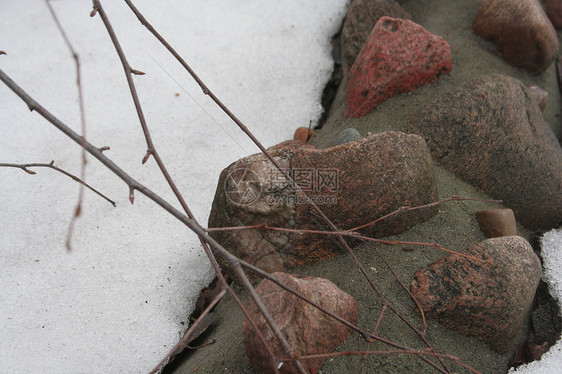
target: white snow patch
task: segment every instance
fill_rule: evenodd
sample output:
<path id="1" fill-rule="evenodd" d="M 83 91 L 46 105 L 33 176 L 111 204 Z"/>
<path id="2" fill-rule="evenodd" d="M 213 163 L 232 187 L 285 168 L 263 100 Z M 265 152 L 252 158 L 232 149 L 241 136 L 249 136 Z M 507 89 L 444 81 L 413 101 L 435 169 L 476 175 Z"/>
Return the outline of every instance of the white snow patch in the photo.
<path id="1" fill-rule="evenodd" d="M 64 246 L 68 224 L 77 199 L 78 184 L 50 169 L 34 168 L 38 175 L 31 176 L 18 169 L 0 168 L 0 282 L 0 372 L 19 373 L 137 373 L 148 372 L 181 337 L 199 291 L 214 277 L 195 235 L 138 192 L 133 207 L 128 201 L 128 187 L 90 156 L 86 181 L 117 202 L 117 208 L 86 190 L 82 214 L 75 228 L 72 252 L 67 253 Z M 330 39 L 342 23 L 347 0 L 300 1 L 218 0 L 193 1 L 177 0 L 137 0 L 135 4 L 209 86 L 267 147 L 290 138 L 296 128 L 320 117 L 320 94 L 331 73 Z M 132 67 L 147 73 L 134 78 L 153 139 L 171 174 L 199 222 L 206 224 L 220 171 L 235 160 L 258 150 L 201 91 L 189 76 L 139 23 L 122 1 L 102 1 Z M 179 207 L 153 160 L 141 166 L 146 146 L 119 60 L 98 15 L 90 19 L 91 1 L 58 0 L 51 3 L 80 57 L 87 121 L 87 139 L 95 145 L 112 147 L 104 153 L 136 178 Z M 0 49 L 8 54 L 0 56 L 0 68 L 41 104 L 76 131 L 80 130 L 74 63 L 43 0 L 8 0 L 0 2 Z M 5 85 L 0 84 L 0 162 L 21 163 L 54 161 L 57 166 L 77 175 L 80 167 L 80 148 L 38 115 L 30 110 Z"/>

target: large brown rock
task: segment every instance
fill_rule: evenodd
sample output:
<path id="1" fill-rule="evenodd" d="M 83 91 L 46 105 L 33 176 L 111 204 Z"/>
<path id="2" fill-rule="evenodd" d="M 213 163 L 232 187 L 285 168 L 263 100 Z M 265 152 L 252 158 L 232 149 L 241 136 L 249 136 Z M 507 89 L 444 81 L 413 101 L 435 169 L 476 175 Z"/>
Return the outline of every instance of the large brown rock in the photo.
<path id="1" fill-rule="evenodd" d="M 283 168 L 291 173 L 294 179 L 302 189 L 340 229 L 350 229 L 370 222 L 403 206 L 423 205 L 438 199 L 432 159 L 422 137 L 396 132 L 387 132 L 366 137 L 356 141 L 321 150 L 309 146 L 297 147 L 289 141 L 269 150 Z M 305 198 L 297 193 L 264 155 L 256 154 L 242 159 L 232 164 L 221 173 L 209 220 L 209 227 L 247 226 L 265 224 L 284 228 L 301 229 L 328 230 L 327 226 L 312 209 Z M 309 262 L 331 257 L 341 252 L 334 237 L 300 233 L 250 229 L 230 231 L 213 232 L 212 236 L 216 239 L 229 251 L 240 258 L 270 272 L 281 271 Z M 396 234 L 428 219 L 436 213 L 436 208 L 401 213 L 365 229 L 360 232 L 377 237 L 381 237 Z"/>
<path id="2" fill-rule="evenodd" d="M 308 355 L 326 353 L 331 353 L 348 338 L 351 332 L 349 328 L 302 300 L 282 289 L 269 280 L 264 280 L 257 286 L 256 291 L 276 323 L 292 348 L 293 354 L 298 355 Z M 292 288 L 329 311 L 351 323 L 356 324 L 358 313 L 356 300 L 351 296 L 326 279 L 308 276 L 304 277 L 282 273 L 271 274 L 287 286 Z M 274 373 L 268 353 L 263 343 L 257 336 L 246 319 L 243 324 L 244 345 L 245 351 L 252 364 L 258 373 Z M 249 300 L 247 307 L 249 314 L 268 343 L 278 358 L 286 356 L 285 352 L 261 313 L 253 302 Z M 317 373 L 326 359 L 301 360 L 305 369 L 312 374 Z M 287 362 L 280 368 L 280 373 L 299 373 L 294 362 Z"/>
<path id="3" fill-rule="evenodd" d="M 506 236 L 486 240 L 467 249 L 464 254 L 475 257 L 481 261 L 468 259 L 459 255 L 451 255 L 435 262 L 428 267 L 414 274 L 414 278 L 411 284 L 411 291 L 427 316 L 464 335 L 474 336 L 487 344 L 498 353 L 505 353 L 511 348 L 516 337 L 529 312 L 541 275 L 541 264 L 528 242 L 520 236 Z"/>
<path id="4" fill-rule="evenodd" d="M 523 68 L 537 75 L 547 69 L 558 55 L 559 47 L 557 35 L 552 24 L 537 0 L 484 0 L 474 17 L 472 26 L 475 33 L 484 39 L 493 41 L 505 61 L 514 66 Z"/>
<path id="5" fill-rule="evenodd" d="M 412 19 L 411 15 L 404 10 L 395 0 L 353 0 L 349 6 L 343 27 L 341 39 L 342 45 L 342 63 L 344 72 L 348 73 L 368 38 L 373 28 L 379 19 L 383 16 L 387 16 L 395 18 Z"/>
<path id="6" fill-rule="evenodd" d="M 371 112 L 374 108 L 392 97 L 414 90 L 425 84 L 435 81 L 441 73 L 447 73 L 451 70 L 452 60 L 450 48 L 447 42 L 441 37 L 431 33 L 421 26 L 411 21 L 398 18 L 392 18 L 384 16 L 377 22 L 364 46 L 351 69 L 345 90 L 344 118 L 356 118 L 364 116 Z"/>
<path id="7" fill-rule="evenodd" d="M 519 222 L 530 229 L 546 229 L 558 226 L 562 219 L 562 150 L 550 127 L 544 120 L 536 102 L 523 83 L 511 77 L 500 75 L 490 75 L 475 79 L 440 97 L 413 116 L 406 126 L 409 132 L 421 134 L 426 140 L 434 159 L 461 178 L 501 200 L 513 210 Z"/>

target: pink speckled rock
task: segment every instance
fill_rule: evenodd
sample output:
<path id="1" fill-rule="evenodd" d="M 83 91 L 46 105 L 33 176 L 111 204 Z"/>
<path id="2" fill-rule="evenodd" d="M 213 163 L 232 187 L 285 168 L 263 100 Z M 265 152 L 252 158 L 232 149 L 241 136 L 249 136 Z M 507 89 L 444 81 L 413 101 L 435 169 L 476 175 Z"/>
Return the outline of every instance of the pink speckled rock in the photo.
<path id="1" fill-rule="evenodd" d="M 295 296 L 283 290 L 269 280 L 264 280 L 257 286 L 256 291 L 291 346 L 295 355 L 306 355 L 332 352 L 347 339 L 351 332 L 347 327 Z M 356 300 L 350 295 L 344 292 L 331 282 L 323 278 L 311 277 L 302 277 L 279 272 L 271 274 L 284 284 L 292 288 L 333 313 L 353 324 L 357 321 L 358 312 Z M 258 373 L 273 373 L 267 350 L 262 342 L 254 332 L 249 323 L 245 320 L 243 324 L 244 346 L 247 355 Z M 284 357 L 285 353 L 266 321 L 253 302 L 249 302 L 247 306 L 249 313 L 266 340 L 272 347 L 278 357 Z M 307 372 L 314 374 L 319 371 L 325 359 L 301 361 Z M 294 363 L 285 363 L 280 370 L 281 373 L 299 373 Z"/>
<path id="2" fill-rule="evenodd" d="M 464 335 L 474 336 L 487 344 L 498 353 L 505 353 L 510 349 L 530 309 L 541 275 L 541 263 L 526 240 L 518 236 L 504 236 L 486 240 L 467 249 L 464 253 L 475 257 L 478 261 L 455 255 L 448 256 L 415 273 L 411 285 L 411 291 L 418 301 L 427 316 Z"/>
<path id="3" fill-rule="evenodd" d="M 447 42 L 441 37 L 431 33 L 421 26 L 411 21 L 397 18 L 385 17 L 379 19 L 351 69 L 346 89 L 344 114 L 345 118 L 365 116 L 377 106 L 390 98 L 413 90 L 425 84 L 435 81 L 441 73 L 448 73 L 452 65 L 450 48 Z"/>

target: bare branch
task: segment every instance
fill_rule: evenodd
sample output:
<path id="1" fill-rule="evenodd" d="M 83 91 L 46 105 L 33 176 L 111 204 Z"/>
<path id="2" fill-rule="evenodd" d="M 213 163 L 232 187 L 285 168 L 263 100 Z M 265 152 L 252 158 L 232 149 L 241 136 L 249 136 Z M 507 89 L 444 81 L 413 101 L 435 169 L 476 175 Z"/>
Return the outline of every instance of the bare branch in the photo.
<path id="1" fill-rule="evenodd" d="M 37 172 L 27 169 L 33 167 L 44 167 L 52 169 L 61 173 L 69 177 L 97 194 L 106 200 L 115 207 L 117 202 L 115 202 L 79 178 L 68 172 L 54 165 L 54 160 L 49 163 L 30 163 L 22 164 L 4 163 L 0 163 L 0 167 L 12 167 L 21 169 L 27 173 L 33 175 Z"/>
<path id="2" fill-rule="evenodd" d="M 298 356 L 298 359 L 303 360 L 308 360 L 322 358 L 328 358 L 342 356 L 359 356 L 379 354 L 380 355 L 388 355 L 407 354 L 423 356 L 432 356 L 449 360 L 453 362 L 475 374 L 481 374 L 480 372 L 462 363 L 459 358 L 451 355 L 437 353 L 426 350 L 402 350 L 384 351 L 380 350 L 374 351 L 352 351 L 329 353 L 324 354 L 306 355 Z M 433 367 L 443 373 L 447 372 L 437 367 Z M 282 361 L 289 361 L 293 360 L 288 358 Z"/>
<path id="3" fill-rule="evenodd" d="M 359 226 L 348 230 L 349 231 L 356 231 L 372 226 L 378 222 L 400 213 L 408 211 L 419 210 L 433 207 L 449 201 L 476 201 L 494 203 L 501 203 L 502 200 L 479 199 L 473 198 L 464 198 L 457 196 L 453 196 L 434 202 L 414 207 L 406 207 L 408 206 L 401 207 L 396 210 L 373 221 Z"/>

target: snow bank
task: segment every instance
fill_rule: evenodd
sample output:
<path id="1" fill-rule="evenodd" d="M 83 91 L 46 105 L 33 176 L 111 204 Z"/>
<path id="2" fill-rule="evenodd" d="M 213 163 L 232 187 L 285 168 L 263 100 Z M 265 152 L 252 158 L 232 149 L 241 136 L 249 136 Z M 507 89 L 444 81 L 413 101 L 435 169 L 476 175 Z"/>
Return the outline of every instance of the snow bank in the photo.
<path id="1" fill-rule="evenodd" d="M 128 188 L 90 156 L 86 181 L 117 202 L 116 208 L 92 193 L 86 191 L 82 215 L 74 232 L 73 251 L 67 254 L 64 245 L 68 224 L 76 202 L 78 184 L 52 170 L 35 168 L 35 177 L 16 169 L 0 168 L 0 280 L 0 372 L 82 373 L 93 372 L 147 373 L 181 337 L 199 291 L 213 276 L 195 235 L 137 192 L 134 206 L 128 202 Z M 291 137 L 295 129 L 319 118 L 321 90 L 331 74 L 330 40 L 344 17 L 346 0 L 301 1 L 291 0 L 280 2 L 217 0 L 195 1 L 176 0 L 138 1 L 134 3 L 190 64 L 222 100 L 268 147 Z M 234 160 L 258 150 L 201 92 L 192 80 L 139 23 L 123 2 L 103 1 L 104 6 L 132 67 L 147 74 L 134 78 L 156 146 L 197 219 L 205 225 L 220 171 Z M 133 176 L 178 206 L 152 160 L 141 166 L 146 147 L 119 61 L 98 15 L 90 19 L 91 1 L 60 0 L 51 2 L 81 59 L 87 118 L 87 138 L 97 146 L 110 146 L 106 154 Z M 0 68 L 41 104 L 78 132 L 80 127 L 73 61 L 42 0 L 0 1 L 0 49 L 8 54 L 0 57 Z M 0 83 L 0 163 L 51 162 L 75 174 L 79 173 L 80 149 L 24 104 Z"/>

